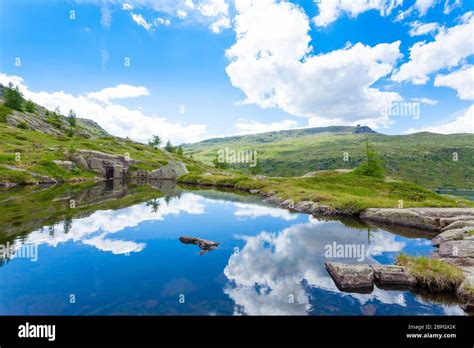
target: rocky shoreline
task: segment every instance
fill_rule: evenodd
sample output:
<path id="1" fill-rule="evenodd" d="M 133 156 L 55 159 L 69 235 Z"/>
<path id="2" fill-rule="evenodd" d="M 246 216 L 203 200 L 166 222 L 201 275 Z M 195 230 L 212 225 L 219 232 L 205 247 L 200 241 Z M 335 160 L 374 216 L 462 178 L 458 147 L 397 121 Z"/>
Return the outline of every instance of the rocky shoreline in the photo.
<path id="1" fill-rule="evenodd" d="M 474 310 L 474 208 L 409 208 L 407 209 L 367 209 L 360 214 L 361 220 L 380 222 L 429 230 L 439 233 L 432 240 L 432 245 L 438 247 L 431 257 L 455 266 L 462 271 L 464 279 L 456 288 L 449 290 L 455 293 L 462 304 L 463 309 L 470 311 Z M 410 287 L 427 287 L 422 281 L 416 279 L 406 268 L 399 266 L 384 266 L 360 264 L 350 265 L 327 262 L 325 266 L 339 288 L 345 291 L 351 291 L 358 288 L 369 289 L 376 284 L 384 285 L 384 278 L 391 278 L 390 285 Z"/>

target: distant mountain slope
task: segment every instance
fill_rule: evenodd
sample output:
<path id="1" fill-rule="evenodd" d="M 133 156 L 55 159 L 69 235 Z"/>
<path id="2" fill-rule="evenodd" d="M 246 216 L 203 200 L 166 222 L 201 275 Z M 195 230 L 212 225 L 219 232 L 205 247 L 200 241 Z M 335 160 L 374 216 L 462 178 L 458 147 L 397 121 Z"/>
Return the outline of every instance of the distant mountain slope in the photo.
<path id="1" fill-rule="evenodd" d="M 196 159 L 210 164 L 219 150 L 223 150 L 227 147 L 234 150 L 257 150 L 262 174 L 280 176 L 295 176 L 318 170 L 337 169 L 350 169 L 356 167 L 363 159 L 364 141 L 368 139 L 376 151 L 382 156 L 389 176 L 406 179 L 430 188 L 445 187 L 474 188 L 474 134 L 464 134 L 443 135 L 430 133 L 422 133 L 392 136 L 376 133 L 367 127 L 326 127 L 324 128 L 310 128 L 206 140 L 198 143 L 184 145 L 185 154 L 191 155 Z M 243 164 L 237 164 L 230 167 L 248 172 L 250 166 Z"/>

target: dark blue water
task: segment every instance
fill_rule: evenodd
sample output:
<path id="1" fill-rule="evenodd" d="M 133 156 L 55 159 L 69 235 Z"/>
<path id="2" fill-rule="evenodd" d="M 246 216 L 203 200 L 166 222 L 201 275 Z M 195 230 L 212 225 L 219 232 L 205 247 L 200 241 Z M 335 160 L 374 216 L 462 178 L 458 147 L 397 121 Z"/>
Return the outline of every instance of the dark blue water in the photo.
<path id="1" fill-rule="evenodd" d="M 376 289 L 370 294 L 352 294 L 339 292 L 322 264 L 328 260 L 327 251 L 328 245 L 350 244 L 365 248 L 362 261 L 353 256 L 331 261 L 393 264 L 397 254 L 402 251 L 412 254 L 426 255 L 432 251 L 429 239 L 410 234 L 405 236 L 375 228 L 349 227 L 338 221 L 321 221 L 304 214 L 294 214 L 282 209 L 262 204 L 258 199 L 213 191 L 184 191 L 179 197 L 159 198 L 154 208 L 149 204 L 143 203 L 115 210 L 98 210 L 87 216 L 73 219 L 66 232 L 62 223 L 56 223 L 53 234 L 49 228 L 37 229 L 14 241 L 18 245 L 38 245 L 36 262 L 32 257 L 14 257 L 0 267 L 0 315 L 202 315 L 262 314 L 279 315 L 353 315 L 464 314 L 458 305 L 447 300 L 429 298 L 406 291 L 388 291 Z M 197 246 L 183 244 L 177 239 L 184 234 L 220 242 L 222 246 L 201 256 Z"/>

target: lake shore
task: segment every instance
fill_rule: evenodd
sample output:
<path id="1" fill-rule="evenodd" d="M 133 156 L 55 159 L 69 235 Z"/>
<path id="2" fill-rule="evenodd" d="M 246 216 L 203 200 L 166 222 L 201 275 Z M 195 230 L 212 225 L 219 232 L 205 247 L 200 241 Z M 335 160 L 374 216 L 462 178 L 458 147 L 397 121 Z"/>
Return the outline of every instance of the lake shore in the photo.
<path id="1" fill-rule="evenodd" d="M 407 227 L 428 231 L 433 233 L 432 245 L 438 248 L 429 258 L 411 260 L 410 266 L 426 261 L 429 265 L 422 267 L 418 275 L 406 265 L 385 266 L 374 269 L 372 265 L 348 265 L 332 263 L 326 264 L 328 271 L 339 288 L 350 292 L 361 288 L 365 291 L 376 283 L 386 288 L 394 287 L 427 288 L 431 291 L 451 293 L 455 294 L 461 303 L 464 310 L 468 312 L 474 310 L 474 207 L 418 207 L 396 208 L 391 207 L 383 208 L 347 209 L 334 207 L 328 204 L 306 200 L 298 200 L 296 191 L 295 199 L 291 196 L 282 197 L 275 186 L 267 187 L 269 178 L 257 176 L 253 179 L 234 182 L 227 177 L 213 178 L 213 175 L 206 175 L 202 181 L 187 177 L 180 178 L 180 183 L 212 187 L 221 187 L 234 189 L 260 195 L 264 201 L 296 212 L 325 217 L 342 217 L 346 216 L 357 217 L 366 222 Z M 433 287 L 446 270 L 460 274 L 458 279 L 453 286 L 440 287 Z M 427 202 L 409 201 L 410 205 L 421 205 Z M 435 277 L 429 272 L 441 273 Z"/>

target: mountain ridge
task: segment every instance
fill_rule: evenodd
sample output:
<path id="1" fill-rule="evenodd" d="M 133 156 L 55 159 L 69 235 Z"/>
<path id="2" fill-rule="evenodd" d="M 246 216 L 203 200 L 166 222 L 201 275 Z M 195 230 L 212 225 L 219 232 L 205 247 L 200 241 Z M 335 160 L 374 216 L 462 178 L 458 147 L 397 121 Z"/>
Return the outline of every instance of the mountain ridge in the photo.
<path id="1" fill-rule="evenodd" d="M 435 188 L 455 188 L 474 189 L 474 159 L 472 155 L 474 148 L 474 135 L 467 133 L 451 134 L 447 135 L 427 132 L 401 135 L 390 135 L 374 132 L 368 127 L 362 132 L 355 132 L 360 127 L 339 126 L 312 128 L 278 131 L 256 134 L 209 139 L 196 143 L 183 145 L 184 153 L 202 162 L 209 164 L 216 158 L 218 151 L 229 147 L 235 150 L 252 150 L 257 151 L 261 169 L 260 174 L 272 176 L 301 176 L 318 170 L 353 169 L 364 159 L 364 142 L 369 141 L 371 145 L 381 156 L 384 161 L 387 174 L 396 178 L 409 180 L 426 187 Z M 231 164 L 231 168 L 244 171 L 250 171 L 249 165 Z"/>

